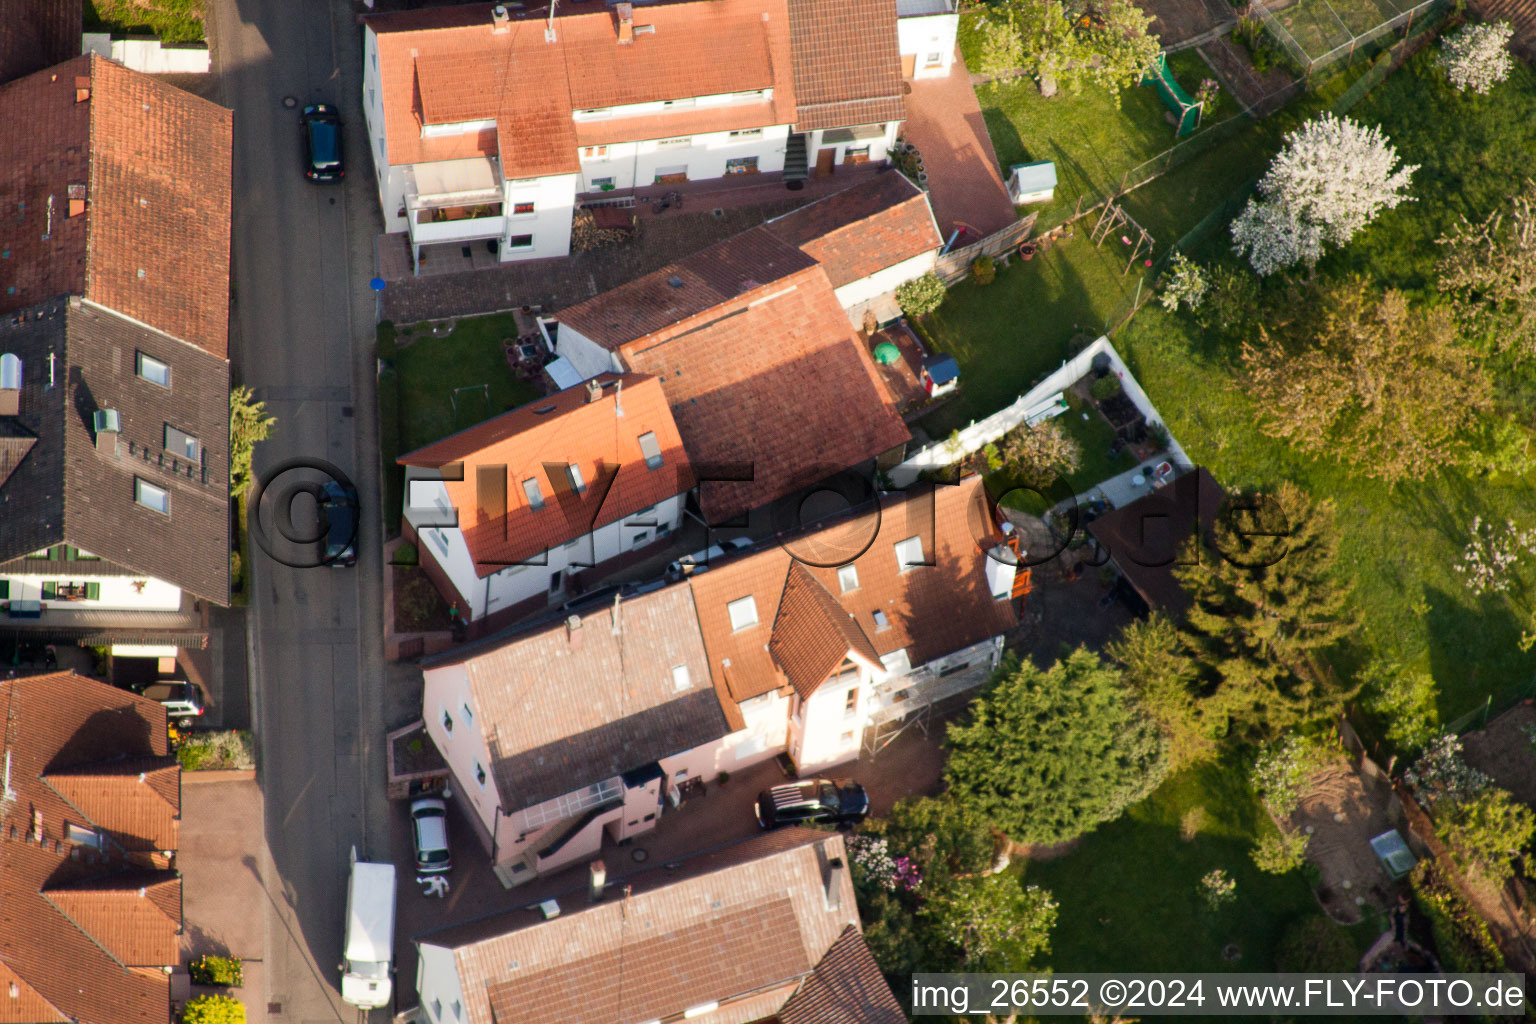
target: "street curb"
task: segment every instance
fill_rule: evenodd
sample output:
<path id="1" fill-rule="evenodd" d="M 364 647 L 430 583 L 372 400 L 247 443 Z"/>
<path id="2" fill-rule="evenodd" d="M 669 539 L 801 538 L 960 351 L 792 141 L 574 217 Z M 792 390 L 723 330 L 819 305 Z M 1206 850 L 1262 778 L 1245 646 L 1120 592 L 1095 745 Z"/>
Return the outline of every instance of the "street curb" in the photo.
<path id="1" fill-rule="evenodd" d="M 198 771 L 184 771 L 181 776 L 183 785 L 194 784 L 221 783 L 249 781 L 255 782 L 256 774 L 254 769 L 248 770 L 220 770 Z"/>

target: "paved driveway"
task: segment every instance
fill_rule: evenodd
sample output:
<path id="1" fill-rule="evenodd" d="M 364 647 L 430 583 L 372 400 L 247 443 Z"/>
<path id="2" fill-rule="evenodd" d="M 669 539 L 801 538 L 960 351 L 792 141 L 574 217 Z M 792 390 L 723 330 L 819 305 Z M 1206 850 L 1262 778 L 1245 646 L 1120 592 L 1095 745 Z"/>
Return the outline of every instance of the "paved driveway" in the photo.
<path id="1" fill-rule="evenodd" d="M 358 1019 L 336 993 L 349 847 L 374 857 L 388 856 L 382 760 L 380 558 L 377 443 L 373 330 L 375 303 L 367 288 L 378 224 L 360 102 L 361 36 L 346 0 L 209 0 L 207 20 L 220 101 L 234 110 L 234 175 L 232 369 L 236 383 L 250 384 L 278 421 L 273 437 L 255 452 L 257 475 L 294 456 L 325 459 L 350 475 L 364 498 L 356 570 L 291 569 L 252 549 L 250 614 L 252 723 L 258 744 L 269 860 L 261 864 L 269 943 L 264 1000 L 270 1020 L 309 1023 Z M 324 100 L 341 106 L 350 174 L 345 186 L 313 186 L 301 177 L 297 111 L 284 106 L 284 96 L 300 104 Z"/>
<path id="2" fill-rule="evenodd" d="M 946 240 L 957 225 L 967 224 L 984 237 L 1014 222 L 1017 218 L 1003 183 L 1002 174 L 962 57 L 958 53 L 948 77 L 913 81 L 907 100 L 908 117 L 902 136 L 919 147 L 929 176 L 930 198 L 939 227 Z"/>
<path id="3" fill-rule="evenodd" d="M 203 954 L 234 955 L 246 961 L 244 987 L 235 993 L 247 1005 L 249 1020 L 265 1020 L 266 934 L 264 907 L 269 903 L 263 884 L 262 859 L 265 847 L 262 793 L 254 780 L 205 782 L 210 773 L 185 773 L 182 788 L 182 825 L 177 863 L 182 875 L 184 932 L 181 942 L 184 963 Z"/>

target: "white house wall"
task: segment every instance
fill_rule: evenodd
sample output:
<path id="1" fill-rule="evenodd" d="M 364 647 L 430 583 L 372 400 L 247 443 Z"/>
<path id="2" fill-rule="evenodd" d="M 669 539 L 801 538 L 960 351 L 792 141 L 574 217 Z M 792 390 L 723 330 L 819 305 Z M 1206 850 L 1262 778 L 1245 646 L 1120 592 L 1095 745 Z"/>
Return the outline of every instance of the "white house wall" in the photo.
<path id="1" fill-rule="evenodd" d="M 51 610 L 75 611 L 118 610 L 149 611 L 176 611 L 181 607 L 182 590 L 174 585 L 151 577 L 93 576 L 75 573 L 46 572 L 37 574 L 0 576 L 0 580 L 9 580 L 9 598 L 13 600 L 42 601 L 42 587 L 45 582 L 74 584 L 93 583 L 100 587 L 98 599 L 65 600 L 61 598 L 49 598 L 46 603 Z M 134 583 L 143 583 L 142 591 L 135 587 Z M 51 564 L 39 561 L 39 566 Z"/>
<path id="2" fill-rule="evenodd" d="M 872 689 L 872 673 L 866 668 L 859 670 L 851 684 L 840 682 L 835 678 L 823 683 L 800 707 L 800 721 L 790 753 L 801 772 L 811 771 L 853 759 L 858 756 Z M 853 714 L 846 713 L 849 690 L 857 691 L 857 700 Z"/>
<path id="3" fill-rule="evenodd" d="M 555 352 L 569 360 L 584 380 L 605 372 L 625 372 L 617 355 L 581 334 L 571 325 L 561 322 L 556 333 Z"/>
<path id="4" fill-rule="evenodd" d="M 460 665 L 446 665 L 424 670 L 423 717 L 427 732 L 453 773 L 455 785 L 464 801 L 478 816 L 486 835 L 494 835 L 499 801 L 492 772 L 492 761 L 477 717 L 479 712 L 472 699 L 465 669 Z M 455 726 L 450 732 L 443 721 L 445 711 Z M 484 772 L 486 781 L 482 784 L 477 780 L 477 769 Z"/>
<path id="5" fill-rule="evenodd" d="M 835 289 L 835 294 L 843 307 L 848 310 L 859 304 L 892 292 L 902 284 L 932 270 L 936 263 L 937 250 L 930 250 Z"/>
<path id="6" fill-rule="evenodd" d="M 838 166 L 843 164 L 850 149 L 858 150 L 867 147 L 869 162 L 879 163 L 888 159 L 889 151 L 894 148 L 901 122 L 887 122 L 882 135 L 868 139 L 860 139 L 839 143 L 827 143 L 823 141 L 826 130 L 819 130 L 807 133 L 807 157 L 810 169 L 814 172 L 818 164 L 819 153 L 822 149 L 831 148 L 835 150 L 834 164 Z"/>
<path id="7" fill-rule="evenodd" d="M 570 573 L 600 564 L 655 541 L 658 537 L 678 529 L 684 508 L 683 494 L 665 499 L 652 508 L 608 524 L 587 535 L 544 553 L 538 560 L 544 563 L 508 566 L 481 579 L 462 533 L 458 528 L 431 527 L 424 524 L 444 521 L 449 506 L 447 488 L 418 467 L 407 467 L 405 517 L 417 531 L 419 554 L 432 560 L 443 571 L 468 607 L 461 609 L 470 622 L 538 595 L 564 592 Z M 560 574 L 558 585 L 551 586 L 556 573 Z"/>
<path id="8" fill-rule="evenodd" d="M 537 178 L 506 181 L 504 185 L 504 212 L 507 222 L 507 232 L 502 241 L 500 257 L 504 261 L 563 257 L 569 255 L 571 223 L 579 177 L 574 174 L 561 174 Z M 526 235 L 532 235 L 532 246 L 513 248 L 511 239 Z M 534 212 L 530 214 L 514 214 L 518 203 L 534 203 Z"/>
<path id="9" fill-rule="evenodd" d="M 405 205 L 406 183 L 403 167 L 391 167 L 388 160 L 384 127 L 383 97 L 378 66 L 377 36 L 373 29 L 364 27 L 364 84 L 361 98 L 380 202 L 385 231 L 389 233 L 406 231 L 409 223 L 401 213 Z"/>
<path id="10" fill-rule="evenodd" d="M 958 29 L 958 14 L 939 14 L 927 16 L 898 18 L 898 45 L 902 56 L 915 55 L 914 78 L 918 79 L 948 76 L 953 63 Z M 936 53 L 942 57 L 938 64 L 929 63 L 927 58 Z"/>
<path id="11" fill-rule="evenodd" d="M 467 1019 L 463 1004 L 463 995 L 452 949 L 422 942 L 418 947 L 418 969 L 416 987 L 422 1009 L 431 1024 L 460 1024 Z"/>
<path id="12" fill-rule="evenodd" d="M 759 136 L 733 138 L 728 131 L 692 135 L 690 145 L 663 145 L 664 140 L 650 140 L 580 148 L 582 191 L 597 192 L 604 189 L 604 178 L 612 178 L 611 187 L 617 190 L 652 187 L 659 169 L 683 168 L 691 180 L 725 177 L 728 160 L 757 157 L 759 174 L 783 171 L 789 128 L 788 124 L 765 127 Z"/>

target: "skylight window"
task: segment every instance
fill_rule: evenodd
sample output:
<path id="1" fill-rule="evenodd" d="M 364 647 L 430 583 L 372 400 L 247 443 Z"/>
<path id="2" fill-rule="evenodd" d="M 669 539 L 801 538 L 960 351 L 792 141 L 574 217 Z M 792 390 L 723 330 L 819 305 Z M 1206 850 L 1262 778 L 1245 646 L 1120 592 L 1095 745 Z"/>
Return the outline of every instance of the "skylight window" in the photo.
<path id="1" fill-rule="evenodd" d="M 905 572 L 914 567 L 926 564 L 920 536 L 914 536 L 901 541 L 894 545 L 899 571 Z"/>
<path id="2" fill-rule="evenodd" d="M 663 459 L 658 440 L 653 432 L 647 432 L 638 436 L 638 442 L 648 468 L 653 470 L 661 467 Z"/>
<path id="3" fill-rule="evenodd" d="M 838 579 L 841 593 L 846 593 L 859 588 L 859 580 L 856 567 L 850 564 L 838 568 Z"/>
<path id="4" fill-rule="evenodd" d="M 135 492 L 135 501 L 141 505 L 162 514 L 169 514 L 169 498 L 167 490 L 135 476 L 134 480 Z"/>
<path id="5" fill-rule="evenodd" d="M 522 485 L 529 504 L 533 510 L 541 509 L 544 505 L 544 500 L 538 480 L 534 477 L 523 480 Z"/>
<path id="6" fill-rule="evenodd" d="M 149 382 L 168 389 L 171 387 L 171 378 L 170 367 L 165 363 L 142 352 L 136 352 L 136 373 L 143 379 Z"/>
<path id="7" fill-rule="evenodd" d="M 748 596 L 729 603 L 727 609 L 733 632 L 755 626 L 758 622 L 757 610 L 754 597 Z"/>

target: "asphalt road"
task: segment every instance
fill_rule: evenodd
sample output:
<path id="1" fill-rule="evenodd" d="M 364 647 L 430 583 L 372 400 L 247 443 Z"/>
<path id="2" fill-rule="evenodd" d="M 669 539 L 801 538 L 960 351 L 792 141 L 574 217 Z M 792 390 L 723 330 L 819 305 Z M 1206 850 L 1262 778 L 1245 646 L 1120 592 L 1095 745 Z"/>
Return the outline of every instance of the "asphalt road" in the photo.
<path id="1" fill-rule="evenodd" d="M 251 1019 L 313 1024 L 360 1019 L 337 992 L 349 849 L 368 859 L 389 859 L 383 756 L 380 522 L 376 500 L 379 478 L 375 390 L 374 297 L 368 289 L 378 217 L 360 102 L 361 40 L 346 0 L 209 0 L 208 26 L 220 101 L 234 110 L 234 176 L 232 370 L 236 382 L 250 385 L 278 422 L 271 437 L 255 454 L 257 478 L 289 458 L 318 458 L 338 466 L 364 496 L 356 568 L 296 568 L 280 564 L 253 547 L 249 620 L 252 714 L 260 755 L 260 780 L 265 797 L 267 849 L 259 860 L 267 901 L 266 992 L 247 997 Z M 302 178 L 298 110 L 284 107 L 284 97 L 341 106 L 350 179 L 342 186 L 315 186 Z"/>

